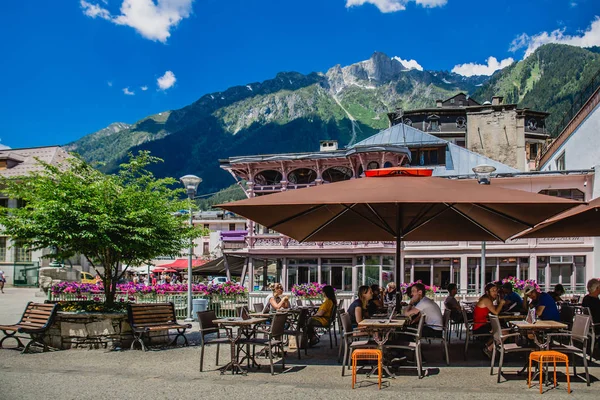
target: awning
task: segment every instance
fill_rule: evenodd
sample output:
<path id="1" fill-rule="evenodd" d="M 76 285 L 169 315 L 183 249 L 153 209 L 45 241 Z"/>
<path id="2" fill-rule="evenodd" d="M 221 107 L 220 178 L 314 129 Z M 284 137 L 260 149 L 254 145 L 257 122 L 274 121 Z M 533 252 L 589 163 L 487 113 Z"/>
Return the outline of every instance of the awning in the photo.
<path id="1" fill-rule="evenodd" d="M 241 256 L 237 256 L 227 255 L 228 256 L 223 256 L 197 267 L 193 267 L 193 275 L 210 275 L 225 274 L 226 272 L 225 260 L 224 257 L 227 257 L 227 261 L 229 265 L 229 271 L 232 276 L 241 276 L 242 271 L 245 263 L 245 257 Z"/>
<path id="2" fill-rule="evenodd" d="M 159 266 L 159 267 L 164 268 L 170 268 L 174 269 L 183 270 L 188 268 L 188 259 L 178 259 L 173 262 L 169 264 L 164 264 Z M 207 263 L 209 261 L 202 259 L 193 259 L 192 262 L 192 268 L 201 266 Z"/>

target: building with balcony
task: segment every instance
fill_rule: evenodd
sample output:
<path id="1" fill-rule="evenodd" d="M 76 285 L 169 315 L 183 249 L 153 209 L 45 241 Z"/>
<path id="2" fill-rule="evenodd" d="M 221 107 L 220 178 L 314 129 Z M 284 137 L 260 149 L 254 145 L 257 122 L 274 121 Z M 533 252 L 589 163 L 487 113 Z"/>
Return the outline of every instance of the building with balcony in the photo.
<path id="1" fill-rule="evenodd" d="M 9 237 L 0 233 L 0 268 L 4 273 L 8 284 L 25 285 L 37 285 L 38 271 L 39 266 L 48 266 L 50 261 L 41 257 L 48 252 L 40 250 L 31 251 Z M 65 150 L 58 146 L 37 147 L 33 148 L 12 149 L 0 144 L 0 177 L 19 177 L 42 169 L 36 158 L 52 165 L 60 165 L 70 156 Z M 17 208 L 23 205 L 21 201 L 3 196 L 0 192 L 0 207 Z M 77 258 L 74 263 L 80 264 L 81 260 Z"/>
<path id="2" fill-rule="evenodd" d="M 567 172 L 523 172 L 460 146 L 410 126 L 397 124 L 353 146 L 342 149 L 332 146 L 321 147 L 322 152 L 296 153 L 233 157 L 221 161 L 221 167 L 230 172 L 235 178 L 247 180 L 246 195 L 250 197 L 350 179 L 362 179 L 364 170 L 383 167 L 415 164 L 415 159 L 425 159 L 426 163 L 416 163 L 433 168 L 433 175 L 453 179 L 474 179 L 472 168 L 483 163 L 496 166 L 496 173 L 492 179 L 492 185 L 544 194 L 589 200 L 596 185 L 594 170 Z M 570 291 L 581 291 L 589 278 L 597 275 L 599 271 L 594 269 L 594 247 L 592 238 L 565 238 L 551 239 L 520 239 L 507 242 L 488 242 L 485 265 L 481 265 L 481 242 L 450 241 L 442 242 L 404 242 L 404 271 L 400 281 L 409 282 L 417 280 L 444 288 L 450 283 L 457 283 L 462 293 L 478 293 L 486 282 L 511 276 L 537 280 L 546 290 L 561 282 Z M 265 290 L 270 282 L 281 282 L 286 290 L 299 283 L 316 282 L 330 284 L 342 292 L 355 292 L 359 285 L 378 284 L 382 286 L 394 280 L 395 242 L 308 242 L 302 243 L 249 221 L 245 248 L 225 252 L 229 254 L 246 257 L 247 282 L 253 291 Z M 485 282 L 480 280 L 484 268 Z"/>
<path id="3" fill-rule="evenodd" d="M 436 101 L 436 107 L 404 111 L 399 110 L 388 114 L 390 126 L 403 123 L 440 138 L 456 144 L 522 171 L 534 170 L 543 146 L 550 137 L 545 126 L 545 119 L 549 113 L 517 108 L 517 104 L 505 104 L 501 96 L 494 96 L 491 102 L 487 101 L 481 104 L 462 92 L 450 98 Z M 422 165 L 422 159 L 413 160 L 413 165 Z"/>

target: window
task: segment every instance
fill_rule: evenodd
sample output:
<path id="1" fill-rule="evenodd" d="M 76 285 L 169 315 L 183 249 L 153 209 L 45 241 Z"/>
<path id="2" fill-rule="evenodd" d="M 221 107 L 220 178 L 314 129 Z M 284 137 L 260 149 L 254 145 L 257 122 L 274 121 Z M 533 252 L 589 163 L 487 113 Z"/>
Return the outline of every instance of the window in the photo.
<path id="1" fill-rule="evenodd" d="M 545 189 L 539 192 L 541 194 L 558 197 L 575 200 L 580 201 L 585 201 L 585 194 L 581 190 L 577 189 Z"/>
<path id="2" fill-rule="evenodd" d="M 31 255 L 31 251 L 27 248 L 21 243 L 16 243 L 15 246 L 15 261 L 18 262 L 30 262 L 32 259 Z"/>
<path id="3" fill-rule="evenodd" d="M 0 207 L 8 208 L 8 198 L 0 198 Z"/>
<path id="4" fill-rule="evenodd" d="M 445 150 L 444 146 L 439 148 L 427 149 L 417 149 L 411 150 L 411 165 L 418 166 L 441 165 L 445 165 Z"/>
<path id="5" fill-rule="evenodd" d="M 7 248 L 7 238 L 5 237 L 0 237 L 0 262 L 3 261 L 7 261 L 6 259 L 7 251 L 6 246 Z"/>
<path id="6" fill-rule="evenodd" d="M 379 167 L 379 163 L 375 161 L 370 161 L 367 166 L 367 170 L 378 169 Z"/>
<path id="7" fill-rule="evenodd" d="M 204 242 L 203 245 L 203 255 L 209 255 L 210 251 L 209 253 L 209 242 Z"/>
<path id="8" fill-rule="evenodd" d="M 203 227 L 206 229 L 209 229 L 209 224 L 205 223 L 204 225 L 203 223 Z"/>
<path id="9" fill-rule="evenodd" d="M 566 169 L 565 155 L 564 151 L 556 160 L 556 168 L 558 171 L 562 171 Z"/>
<path id="10" fill-rule="evenodd" d="M 235 223 L 230 223 L 229 226 L 229 231 L 234 231 L 236 230 Z"/>
<path id="11" fill-rule="evenodd" d="M 529 143 L 529 160 L 532 161 L 537 159 L 539 148 L 539 144 L 537 143 Z"/>

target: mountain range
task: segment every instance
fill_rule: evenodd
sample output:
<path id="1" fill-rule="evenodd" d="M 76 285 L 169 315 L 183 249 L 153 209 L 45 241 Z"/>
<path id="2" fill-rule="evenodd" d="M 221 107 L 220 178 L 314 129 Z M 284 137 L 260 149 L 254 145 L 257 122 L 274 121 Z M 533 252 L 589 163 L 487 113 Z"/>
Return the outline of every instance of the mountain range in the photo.
<path id="1" fill-rule="evenodd" d="M 215 192 L 232 184 L 231 176 L 219 168 L 219 159 L 242 155 L 313 151 L 318 149 L 318 140 L 337 139 L 342 146 L 354 143 L 388 127 L 387 113 L 397 108 L 410 109 L 434 106 L 436 99 L 445 99 L 459 92 L 467 93 L 480 102 L 491 99 L 494 94 L 504 96 L 507 102 L 517 102 L 520 106 L 553 113 L 548 120 L 548 126 L 552 130 L 570 105 L 574 97 L 600 68 L 600 55 L 597 50 L 551 44 L 540 47 L 526 59 L 488 76 L 467 77 L 446 71 L 425 71 L 409 68 L 397 58 L 376 52 L 367 60 L 347 66 L 336 65 L 324 73 L 317 72 L 306 75 L 295 72 L 280 72 L 273 79 L 230 88 L 222 92 L 206 94 L 195 102 L 178 110 L 160 112 L 132 124 L 118 122 L 67 145 L 67 149 L 79 153 L 86 161 L 102 163 L 100 168 L 107 172 L 113 172 L 130 151 L 148 150 L 165 161 L 153 168 L 158 176 L 181 176 L 191 173 L 204 178 L 198 193 Z"/>

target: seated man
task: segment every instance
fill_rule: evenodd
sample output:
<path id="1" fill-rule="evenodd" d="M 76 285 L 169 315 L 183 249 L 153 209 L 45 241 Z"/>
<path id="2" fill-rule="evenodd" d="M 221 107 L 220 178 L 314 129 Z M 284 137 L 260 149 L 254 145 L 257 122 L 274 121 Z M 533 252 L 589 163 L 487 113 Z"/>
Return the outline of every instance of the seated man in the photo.
<path id="1" fill-rule="evenodd" d="M 404 315 L 411 318 L 421 313 L 425 318 L 422 334 L 423 337 L 441 337 L 443 326 L 443 319 L 440 307 L 430 299 L 425 296 L 426 290 L 424 285 L 420 283 L 415 283 L 411 289 L 411 299 L 404 313 Z"/>
<path id="2" fill-rule="evenodd" d="M 522 308 L 523 303 L 523 299 L 519 295 L 513 291 L 512 283 L 507 282 L 502 285 L 504 297 L 505 304 L 502 311 L 509 312 L 520 312 Z"/>
<path id="3" fill-rule="evenodd" d="M 557 284 L 555 287 L 554 291 L 548 292 L 548 294 L 552 296 L 556 303 L 561 302 L 563 301 L 561 297 L 561 296 L 565 294 L 565 292 L 564 288 L 562 284 Z"/>
<path id="4" fill-rule="evenodd" d="M 600 301 L 599 297 L 600 293 L 600 280 L 593 278 L 588 281 L 587 286 L 588 294 L 583 298 L 582 305 L 584 307 L 588 307 L 594 324 L 600 323 Z M 598 330 L 599 327 L 594 327 Z"/>
<path id="5" fill-rule="evenodd" d="M 459 303 L 455 297 L 458 291 L 456 283 L 450 283 L 447 288 L 448 292 L 448 295 L 444 301 L 445 308 L 451 310 L 451 319 L 456 322 L 462 322 L 462 312 L 461 307 Z"/>
<path id="6" fill-rule="evenodd" d="M 559 322 L 560 320 L 560 315 L 556 303 L 552 297 L 547 293 L 543 292 L 539 292 L 535 286 L 529 285 L 525 287 L 525 295 L 532 300 L 531 304 L 535 307 L 536 311 L 536 315 L 538 319 L 545 320 L 551 320 Z"/>

